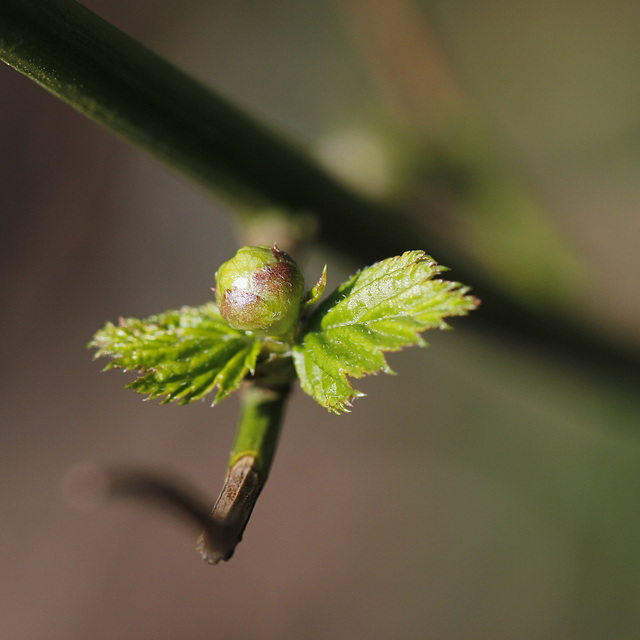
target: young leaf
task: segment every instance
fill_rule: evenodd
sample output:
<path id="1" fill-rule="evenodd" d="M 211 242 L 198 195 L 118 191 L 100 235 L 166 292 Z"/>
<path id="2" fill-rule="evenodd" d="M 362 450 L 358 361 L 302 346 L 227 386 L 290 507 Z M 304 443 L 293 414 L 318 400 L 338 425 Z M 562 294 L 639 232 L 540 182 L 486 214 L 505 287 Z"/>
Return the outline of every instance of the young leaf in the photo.
<path id="1" fill-rule="evenodd" d="M 422 251 L 411 251 L 398 256 L 384 260 L 358 272 L 339 287 L 318 307 L 309 320 L 306 331 L 293 349 L 294 362 L 303 389 L 320 404 L 335 413 L 348 410 L 352 399 L 365 395 L 351 386 L 346 376 L 358 378 L 381 371 L 393 374 L 384 357 L 384 351 L 397 351 L 407 346 L 415 345 L 426 346 L 419 333 L 431 328 L 447 328 L 444 317 L 464 315 L 479 304 L 478 300 L 467 294 L 468 288 L 457 283 L 433 278 L 445 270 Z"/>
<path id="2" fill-rule="evenodd" d="M 89 346 L 97 348 L 95 357 L 108 356 L 114 359 L 104 369 L 117 368 L 140 371 L 141 375 L 126 387 L 153 398 L 164 396 L 163 402 L 177 401 L 182 405 L 201 398 L 218 386 L 214 404 L 225 398 L 238 387 L 246 374 L 254 372 L 257 359 L 263 344 L 254 337 L 229 327 L 221 317 L 215 304 L 209 303 L 199 307 L 185 307 L 149 317 L 142 320 L 134 318 L 122 319 L 118 325 L 107 323 L 103 329 L 97 332 Z"/>
<path id="3" fill-rule="evenodd" d="M 327 271 L 327 265 L 325 265 L 323 269 L 322 273 L 318 281 L 314 286 L 308 293 L 305 302 L 304 301 L 305 306 L 311 306 L 317 303 L 322 296 L 326 287 Z"/>

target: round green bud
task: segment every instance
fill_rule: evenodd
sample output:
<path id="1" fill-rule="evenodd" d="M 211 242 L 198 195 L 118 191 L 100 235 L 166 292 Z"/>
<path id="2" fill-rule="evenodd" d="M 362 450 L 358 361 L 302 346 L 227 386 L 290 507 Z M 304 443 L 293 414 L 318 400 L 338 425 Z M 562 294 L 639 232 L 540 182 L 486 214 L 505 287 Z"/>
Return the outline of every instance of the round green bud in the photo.
<path id="1" fill-rule="evenodd" d="M 222 316 L 231 327 L 240 330 L 252 331 L 269 336 L 283 336 L 291 330 L 299 319 L 304 295 L 304 278 L 299 268 L 289 255 L 279 249 L 262 246 L 245 246 L 240 248 L 234 257 L 220 266 L 216 274 L 216 300 Z"/>

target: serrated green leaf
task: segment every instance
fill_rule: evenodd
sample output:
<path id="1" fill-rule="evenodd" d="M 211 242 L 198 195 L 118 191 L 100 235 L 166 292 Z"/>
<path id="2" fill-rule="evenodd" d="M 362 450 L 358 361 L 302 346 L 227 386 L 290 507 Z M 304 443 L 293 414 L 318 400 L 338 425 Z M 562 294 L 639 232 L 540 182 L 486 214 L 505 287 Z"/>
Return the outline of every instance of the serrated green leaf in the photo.
<path id="1" fill-rule="evenodd" d="M 353 399 L 364 395 L 349 384 L 348 376 L 358 378 L 379 372 L 393 373 L 386 362 L 384 351 L 396 351 L 411 345 L 427 346 L 419 333 L 431 328 L 447 329 L 446 317 L 464 315 L 476 307 L 479 301 L 468 294 L 468 288 L 457 283 L 433 278 L 446 270 L 421 251 L 411 251 L 375 264 L 357 273 L 340 286 L 316 310 L 308 321 L 307 329 L 298 343 L 293 348 L 294 363 L 303 389 L 320 404 L 335 413 L 347 411 Z"/>
<path id="2" fill-rule="evenodd" d="M 132 318 L 121 319 L 119 324 L 107 323 L 103 330 L 97 332 L 89 346 L 97 348 L 96 357 L 107 356 L 113 359 L 104 369 L 117 368 L 140 371 L 141 375 L 126 387 L 153 398 L 163 397 L 162 402 L 176 401 L 183 405 L 203 397 L 218 387 L 214 404 L 225 398 L 238 387 L 247 374 L 254 372 L 262 342 L 243 332 L 232 329 L 222 319 L 215 304 L 209 303 L 199 307 L 186 307 L 141 319 Z"/>

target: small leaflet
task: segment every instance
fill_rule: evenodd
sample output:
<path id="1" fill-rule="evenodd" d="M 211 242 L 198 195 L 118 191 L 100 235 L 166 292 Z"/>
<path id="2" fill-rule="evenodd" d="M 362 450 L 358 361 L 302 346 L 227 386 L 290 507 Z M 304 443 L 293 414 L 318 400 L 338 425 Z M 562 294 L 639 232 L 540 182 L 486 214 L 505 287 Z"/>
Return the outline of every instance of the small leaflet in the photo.
<path id="1" fill-rule="evenodd" d="M 422 251 L 409 251 L 401 255 L 384 260 L 360 271 L 337 288 L 314 312 L 303 335 L 293 349 L 294 362 L 303 390 L 331 412 L 337 413 L 348 411 L 353 399 L 365 395 L 352 386 L 347 377 L 358 378 L 380 372 L 393 373 L 386 361 L 383 352 L 396 351 L 412 345 L 427 346 L 420 334 L 429 328 L 447 329 L 446 317 L 465 315 L 478 306 L 479 301 L 468 293 L 469 289 L 459 283 L 434 278 L 446 270 Z"/>
<path id="2" fill-rule="evenodd" d="M 140 375 L 126 387 L 152 398 L 162 397 L 162 403 L 174 401 L 184 405 L 199 399 L 218 387 L 214 404 L 231 394 L 248 374 L 254 372 L 257 359 L 262 347 L 261 342 L 249 334 L 232 329 L 221 317 L 215 304 L 209 303 L 199 307 L 186 307 L 141 319 L 131 318 L 123 319 L 117 324 L 107 323 L 103 329 L 97 332 L 89 346 L 97 348 L 96 357 L 108 356 L 113 359 L 104 369 L 116 368 L 139 371 Z"/>

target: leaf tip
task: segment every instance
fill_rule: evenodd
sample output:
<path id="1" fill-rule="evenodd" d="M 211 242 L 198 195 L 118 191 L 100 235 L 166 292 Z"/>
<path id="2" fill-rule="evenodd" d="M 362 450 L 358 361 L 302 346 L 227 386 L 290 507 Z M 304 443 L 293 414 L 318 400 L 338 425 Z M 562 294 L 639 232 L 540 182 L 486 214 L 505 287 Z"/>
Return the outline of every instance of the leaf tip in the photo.
<path id="1" fill-rule="evenodd" d="M 319 279 L 317 282 L 307 294 L 304 304 L 305 308 L 311 306 L 319 301 L 323 294 L 326 287 L 327 271 L 327 266 L 325 263 L 323 270 Z"/>

